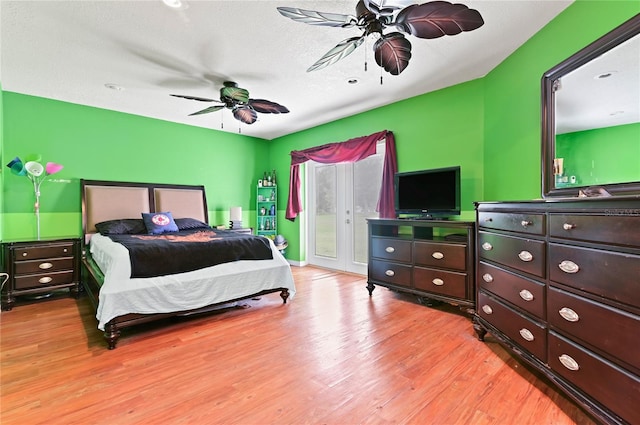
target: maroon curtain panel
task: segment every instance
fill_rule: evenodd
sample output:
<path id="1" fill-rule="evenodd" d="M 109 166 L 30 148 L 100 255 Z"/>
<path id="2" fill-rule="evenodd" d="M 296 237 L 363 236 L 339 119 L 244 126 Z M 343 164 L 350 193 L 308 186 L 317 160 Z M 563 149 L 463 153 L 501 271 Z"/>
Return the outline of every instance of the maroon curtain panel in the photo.
<path id="1" fill-rule="evenodd" d="M 313 160 L 320 163 L 356 162 L 376 153 L 376 145 L 378 141 L 385 139 L 385 155 L 382 182 L 378 203 L 378 211 L 381 218 L 395 218 L 393 181 L 397 168 L 397 162 L 395 140 L 392 132 L 385 130 L 371 135 L 351 139 L 344 142 L 332 143 L 303 150 L 290 152 L 291 158 L 289 194 L 286 212 L 286 219 L 293 221 L 302 210 L 302 205 L 300 191 L 300 184 L 299 165 L 309 160 Z"/>

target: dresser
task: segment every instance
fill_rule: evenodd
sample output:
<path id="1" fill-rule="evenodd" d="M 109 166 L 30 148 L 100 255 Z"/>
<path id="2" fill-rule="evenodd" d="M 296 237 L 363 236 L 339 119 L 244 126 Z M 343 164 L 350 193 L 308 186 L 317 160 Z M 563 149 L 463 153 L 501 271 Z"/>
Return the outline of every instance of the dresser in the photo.
<path id="1" fill-rule="evenodd" d="M 640 198 L 596 198 L 581 200 L 567 200 L 516 202 L 484 202 L 476 204 L 477 222 L 477 306 L 473 325 L 481 341 L 488 332 L 524 361 L 540 371 L 597 419 L 604 423 L 623 424 L 640 424 L 640 252 Z"/>
<path id="2" fill-rule="evenodd" d="M 56 238 L 33 241 L 6 241 L 2 243 L 1 268 L 3 272 L 8 273 L 9 277 L 2 290 L 2 310 L 11 310 L 15 304 L 17 296 L 42 296 L 57 290 L 68 288 L 71 294 L 77 297 L 80 289 L 80 238 Z"/>
<path id="3" fill-rule="evenodd" d="M 442 301 L 455 305 L 472 314 L 475 303 L 474 246 L 475 234 L 474 223 L 465 221 L 390 219 L 368 219 L 369 252 L 367 288 L 371 296 L 376 285 L 414 294 L 424 299 Z"/>

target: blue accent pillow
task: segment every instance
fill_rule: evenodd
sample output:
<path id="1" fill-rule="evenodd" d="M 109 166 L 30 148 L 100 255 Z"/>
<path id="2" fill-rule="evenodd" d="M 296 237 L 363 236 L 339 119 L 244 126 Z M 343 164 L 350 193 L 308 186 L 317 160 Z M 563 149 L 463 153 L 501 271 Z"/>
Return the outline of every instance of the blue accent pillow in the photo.
<path id="1" fill-rule="evenodd" d="M 142 213 L 142 218 L 146 227 L 148 234 L 153 234 L 155 235 L 170 232 L 176 232 L 179 230 L 170 212 L 157 212 L 155 213 Z"/>

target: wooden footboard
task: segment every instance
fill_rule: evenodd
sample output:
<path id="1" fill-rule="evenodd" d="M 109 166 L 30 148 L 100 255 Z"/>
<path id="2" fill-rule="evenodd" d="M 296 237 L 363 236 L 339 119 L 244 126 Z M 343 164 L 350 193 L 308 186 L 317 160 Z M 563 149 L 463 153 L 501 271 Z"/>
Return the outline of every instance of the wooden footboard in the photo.
<path id="1" fill-rule="evenodd" d="M 121 329 L 139 324 L 151 322 L 170 317 L 186 316 L 205 313 L 215 311 L 217 307 L 222 305 L 272 293 L 279 292 L 284 304 L 286 304 L 289 294 L 289 289 L 281 287 L 262 291 L 241 297 L 209 305 L 201 308 L 183 311 L 179 311 L 168 313 L 144 314 L 128 314 L 117 317 L 106 323 L 103 336 L 110 350 L 115 349 L 121 333 Z M 82 283 L 95 311 L 97 311 L 99 299 L 99 293 L 103 280 L 102 274 L 97 266 L 88 254 L 83 260 L 82 265 Z"/>

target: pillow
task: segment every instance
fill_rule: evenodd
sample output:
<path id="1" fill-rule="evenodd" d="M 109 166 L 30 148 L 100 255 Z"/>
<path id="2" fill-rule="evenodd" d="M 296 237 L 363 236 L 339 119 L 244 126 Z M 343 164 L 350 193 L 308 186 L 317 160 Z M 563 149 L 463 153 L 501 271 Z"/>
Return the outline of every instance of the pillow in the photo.
<path id="1" fill-rule="evenodd" d="M 183 230 L 198 229 L 203 228 L 210 229 L 211 227 L 207 224 L 199 220 L 192 218 L 175 218 L 174 220 L 179 230 Z"/>
<path id="2" fill-rule="evenodd" d="M 99 233 L 106 235 L 113 234 L 111 235 L 124 234 L 143 234 L 148 232 L 142 219 L 118 219 L 116 220 L 112 220 L 96 223 L 95 226 Z"/>
<path id="3" fill-rule="evenodd" d="M 179 230 L 170 212 L 158 212 L 156 213 L 142 213 L 142 217 L 148 234 L 160 234 L 168 232 L 176 232 Z"/>

